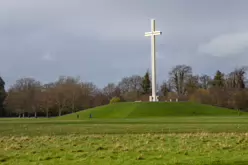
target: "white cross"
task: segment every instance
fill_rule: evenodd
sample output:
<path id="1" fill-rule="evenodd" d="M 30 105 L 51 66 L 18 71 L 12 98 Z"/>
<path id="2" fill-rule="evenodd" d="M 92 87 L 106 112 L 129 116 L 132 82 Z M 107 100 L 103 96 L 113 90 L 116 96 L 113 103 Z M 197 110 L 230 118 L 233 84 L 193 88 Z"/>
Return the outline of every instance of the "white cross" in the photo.
<path id="1" fill-rule="evenodd" d="M 158 101 L 156 94 L 156 46 L 155 37 L 156 35 L 160 35 L 163 33 L 159 31 L 156 31 L 155 28 L 155 21 L 153 18 L 151 21 L 151 32 L 147 32 L 146 31 L 145 36 L 151 37 L 151 48 L 152 64 L 152 96 L 150 97 L 150 101 Z"/>

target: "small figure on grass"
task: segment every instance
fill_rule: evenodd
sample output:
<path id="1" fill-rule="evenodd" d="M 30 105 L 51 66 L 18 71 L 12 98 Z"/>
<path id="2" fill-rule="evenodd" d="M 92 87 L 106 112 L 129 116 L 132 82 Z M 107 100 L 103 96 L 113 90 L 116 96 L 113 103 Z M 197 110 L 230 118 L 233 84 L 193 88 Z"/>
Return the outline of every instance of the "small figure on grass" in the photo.
<path id="1" fill-rule="evenodd" d="M 77 119 L 79 119 L 79 114 L 77 114 Z"/>
<path id="2" fill-rule="evenodd" d="M 92 118 L 92 115 L 91 112 L 89 118 Z"/>

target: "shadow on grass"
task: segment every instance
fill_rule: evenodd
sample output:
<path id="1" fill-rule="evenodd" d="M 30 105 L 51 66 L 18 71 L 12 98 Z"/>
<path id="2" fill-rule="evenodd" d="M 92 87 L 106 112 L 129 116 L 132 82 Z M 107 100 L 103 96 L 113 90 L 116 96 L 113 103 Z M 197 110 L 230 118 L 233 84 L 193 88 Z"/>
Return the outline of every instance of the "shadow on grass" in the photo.
<path id="1" fill-rule="evenodd" d="M 1 156 L 0 154 L 0 162 L 2 163 L 6 162 L 11 159 L 11 157 Z"/>

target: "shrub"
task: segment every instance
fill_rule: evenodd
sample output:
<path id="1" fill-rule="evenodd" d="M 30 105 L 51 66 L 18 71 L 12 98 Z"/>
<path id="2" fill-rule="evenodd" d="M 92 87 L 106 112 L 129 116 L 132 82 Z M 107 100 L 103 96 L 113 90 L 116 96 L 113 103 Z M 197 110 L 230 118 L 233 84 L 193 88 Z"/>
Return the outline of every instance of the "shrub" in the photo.
<path id="1" fill-rule="evenodd" d="M 117 103 L 121 101 L 119 97 L 114 97 L 110 100 L 110 104 L 112 104 Z"/>

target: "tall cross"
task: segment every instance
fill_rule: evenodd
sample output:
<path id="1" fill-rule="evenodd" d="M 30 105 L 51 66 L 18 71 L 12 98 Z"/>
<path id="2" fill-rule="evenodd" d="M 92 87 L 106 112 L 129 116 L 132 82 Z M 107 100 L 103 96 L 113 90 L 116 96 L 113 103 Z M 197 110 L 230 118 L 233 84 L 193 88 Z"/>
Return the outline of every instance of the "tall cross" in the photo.
<path id="1" fill-rule="evenodd" d="M 159 31 L 156 31 L 155 28 L 155 21 L 153 18 L 151 21 L 151 32 L 147 32 L 146 31 L 145 36 L 151 37 L 151 48 L 152 64 L 152 96 L 150 97 L 150 101 L 156 102 L 157 101 L 158 101 L 156 94 L 156 47 L 155 43 L 156 45 L 155 38 L 156 40 L 155 36 L 157 35 L 161 35 L 163 33 Z"/>

